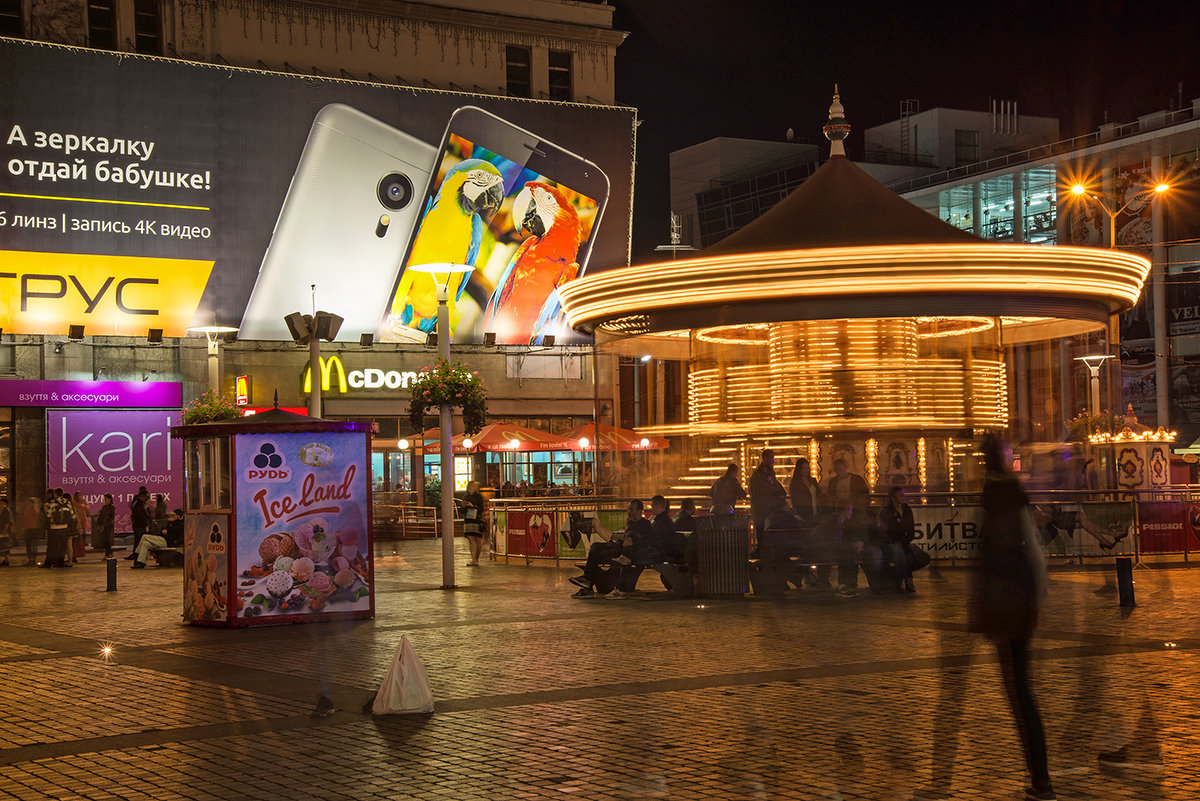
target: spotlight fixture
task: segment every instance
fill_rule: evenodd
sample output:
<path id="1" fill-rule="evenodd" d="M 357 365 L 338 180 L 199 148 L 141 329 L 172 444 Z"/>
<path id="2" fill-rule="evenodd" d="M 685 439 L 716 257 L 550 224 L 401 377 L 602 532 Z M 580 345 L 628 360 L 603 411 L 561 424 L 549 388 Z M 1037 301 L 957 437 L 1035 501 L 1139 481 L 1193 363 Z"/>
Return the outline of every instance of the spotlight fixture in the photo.
<path id="1" fill-rule="evenodd" d="M 54 346 L 54 354 L 62 354 L 64 347 L 64 343 L 60 342 L 56 342 Z"/>
<path id="2" fill-rule="evenodd" d="M 158 345 L 163 343 L 163 329 L 159 328 L 148 328 L 147 339 L 149 344 Z"/>
<path id="3" fill-rule="evenodd" d="M 426 345 L 430 347 L 437 347 L 438 343 L 438 336 L 436 332 L 429 332 L 427 336 Z"/>
<path id="4" fill-rule="evenodd" d="M 365 348 L 368 348 L 372 347 L 374 340 L 374 333 L 362 333 L 360 336 L 360 345 Z"/>
<path id="5" fill-rule="evenodd" d="M 548 347 L 555 346 L 556 336 L 551 334 L 552 335 L 544 335 L 542 344 Z"/>
<path id="6" fill-rule="evenodd" d="M 484 346 L 494 346 L 496 343 L 496 333 L 493 331 L 489 331 L 484 333 Z"/>
<path id="7" fill-rule="evenodd" d="M 73 324 L 69 326 L 68 339 L 73 342 L 81 342 L 84 338 L 84 325 L 79 325 Z"/>

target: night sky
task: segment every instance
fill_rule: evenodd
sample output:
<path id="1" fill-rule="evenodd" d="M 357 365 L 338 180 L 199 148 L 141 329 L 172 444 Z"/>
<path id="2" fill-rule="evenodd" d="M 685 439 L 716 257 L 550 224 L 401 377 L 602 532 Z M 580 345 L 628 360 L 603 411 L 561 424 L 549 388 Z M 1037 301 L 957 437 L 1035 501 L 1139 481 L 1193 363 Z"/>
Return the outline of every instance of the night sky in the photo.
<path id="1" fill-rule="evenodd" d="M 924 111 L 938 106 L 988 111 L 991 98 L 1017 102 L 1021 114 L 1059 117 L 1063 138 L 1088 133 L 1105 121 L 1133 122 L 1139 114 L 1178 107 L 1180 81 L 1184 107 L 1200 94 L 1200 27 L 1194 2 L 1044 2 L 940 3 L 770 2 L 615 0 L 614 26 L 630 34 L 616 52 L 616 101 L 639 109 L 633 263 L 655 260 L 654 245 L 668 241 L 668 152 L 719 136 L 783 140 L 789 126 L 795 130 L 795 141 L 825 143 L 820 133 L 836 81 L 853 131 L 847 145 L 852 158 L 861 151 L 863 129 L 898 118 L 901 100 L 916 99 Z"/>

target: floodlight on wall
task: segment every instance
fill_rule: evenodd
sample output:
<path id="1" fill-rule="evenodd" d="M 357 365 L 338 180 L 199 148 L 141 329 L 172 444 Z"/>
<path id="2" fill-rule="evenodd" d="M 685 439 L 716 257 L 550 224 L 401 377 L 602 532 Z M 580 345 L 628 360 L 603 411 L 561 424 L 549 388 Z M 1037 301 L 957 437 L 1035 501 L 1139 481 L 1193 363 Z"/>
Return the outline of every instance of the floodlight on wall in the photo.
<path id="1" fill-rule="evenodd" d="M 556 339 L 555 335 L 550 334 L 544 336 L 543 339 L 542 344 L 548 347 L 551 347 L 555 345 Z"/>
<path id="2" fill-rule="evenodd" d="M 484 332 L 484 346 L 494 346 L 496 343 L 496 332 L 492 331 Z"/>
<path id="3" fill-rule="evenodd" d="M 427 336 L 426 345 L 432 347 L 437 347 L 438 343 L 438 336 L 437 332 L 429 332 Z"/>
<path id="4" fill-rule="evenodd" d="M 370 333 L 362 333 L 360 336 L 360 345 L 365 348 L 371 348 L 374 342 L 374 334 Z"/>
<path id="5" fill-rule="evenodd" d="M 84 338 L 84 325 L 73 324 L 69 325 L 68 334 L 68 339 L 73 342 L 81 342 Z"/>
<path id="6" fill-rule="evenodd" d="M 159 328 L 148 328 L 147 339 L 149 344 L 158 345 L 163 343 L 163 329 Z"/>
<path id="7" fill-rule="evenodd" d="M 60 342 L 56 342 L 54 346 L 54 354 L 62 354 L 64 347 L 64 343 Z"/>

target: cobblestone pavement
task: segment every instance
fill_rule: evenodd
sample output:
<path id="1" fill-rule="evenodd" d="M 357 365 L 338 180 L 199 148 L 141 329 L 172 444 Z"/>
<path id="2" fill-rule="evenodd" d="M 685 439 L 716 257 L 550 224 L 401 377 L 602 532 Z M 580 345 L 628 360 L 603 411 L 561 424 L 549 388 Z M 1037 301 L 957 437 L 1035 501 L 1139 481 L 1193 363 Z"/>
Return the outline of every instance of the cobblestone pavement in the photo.
<path id="1" fill-rule="evenodd" d="M 874 801 L 918 797 L 1016 800 L 1027 782 L 991 647 L 964 632 L 965 575 L 949 569 L 944 584 L 919 577 L 916 596 L 842 598 L 806 590 L 775 600 L 673 600 L 648 573 L 639 586 L 647 592 L 623 601 L 571 600 L 570 570 L 489 563 L 470 569 L 460 543 L 457 591 L 441 591 L 439 543 L 422 541 L 387 546 L 378 559 L 377 617 L 371 621 L 226 631 L 181 625 L 182 576 L 178 569 L 119 570 L 119 591 L 106 594 L 104 567 L 94 554 L 73 570 L 0 569 L 0 798 L 111 799 L 861 799 Z M 1138 608 L 1121 611 L 1098 572 L 1054 572 L 1050 605 L 1035 645 L 1035 684 L 1047 725 L 1052 774 L 1061 799 L 1199 799 L 1200 571 L 1179 567 L 1137 571 Z M 426 664 L 438 703 L 432 716 L 374 718 L 362 714 L 403 634 Z M 323 681 L 330 684 L 338 712 L 322 720 L 308 716 Z M 1096 754 L 1128 743 L 1135 766 L 1101 769 Z"/>

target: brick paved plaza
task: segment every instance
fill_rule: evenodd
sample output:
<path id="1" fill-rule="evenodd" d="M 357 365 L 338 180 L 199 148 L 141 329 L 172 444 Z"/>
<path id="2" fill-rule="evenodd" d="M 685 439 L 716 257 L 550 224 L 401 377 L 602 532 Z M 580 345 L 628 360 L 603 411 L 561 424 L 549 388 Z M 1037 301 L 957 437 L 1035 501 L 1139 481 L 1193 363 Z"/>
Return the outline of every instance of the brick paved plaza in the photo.
<path id="1" fill-rule="evenodd" d="M 387 546 L 378 559 L 377 617 L 372 621 L 228 631 L 181 626 L 179 569 L 119 570 L 120 591 L 105 593 L 103 566 L 95 554 L 72 570 L 3 569 L 0 625 L 0 797 L 74 799 L 907 799 L 930 784 L 951 789 L 928 797 L 1016 799 L 1027 782 L 992 651 L 964 631 L 965 575 L 950 569 L 943 584 L 919 576 L 917 596 L 841 598 L 809 591 L 777 600 L 671 600 L 650 573 L 642 577 L 643 596 L 617 601 L 571 601 L 570 570 L 489 563 L 469 569 L 461 542 L 458 591 L 441 592 L 438 542 L 420 541 Z M 1053 572 L 1049 608 L 1036 643 L 1035 680 L 1047 724 L 1052 774 L 1061 799 L 1195 799 L 1199 797 L 1200 571 L 1182 567 L 1137 571 L 1138 608 L 1123 616 L 1114 595 L 1096 594 L 1105 577 L 1099 572 Z M 407 635 L 429 670 L 438 710 L 431 716 L 371 718 L 359 710 L 376 688 L 402 635 Z M 338 711 L 326 719 L 309 718 L 323 671 L 330 677 Z M 1095 754 L 1130 741 L 1138 767 L 1100 769 Z M 115 647 L 111 662 L 98 653 L 102 641 Z"/>

